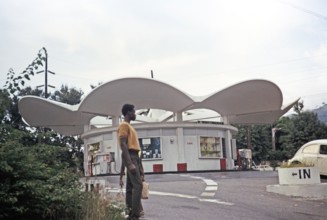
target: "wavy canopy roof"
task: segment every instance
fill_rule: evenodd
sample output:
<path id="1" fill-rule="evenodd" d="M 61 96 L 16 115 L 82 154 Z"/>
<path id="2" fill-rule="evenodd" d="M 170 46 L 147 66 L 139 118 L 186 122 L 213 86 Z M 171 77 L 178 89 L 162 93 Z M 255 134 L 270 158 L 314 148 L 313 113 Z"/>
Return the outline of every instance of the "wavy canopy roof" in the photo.
<path id="1" fill-rule="evenodd" d="M 209 109 L 215 111 L 228 120 L 229 123 L 252 124 L 259 124 L 272 123 L 288 111 L 297 101 L 283 107 L 283 99 L 282 94 L 278 86 L 271 82 L 264 80 L 251 80 L 236 84 L 206 97 L 190 96 L 174 87 L 165 83 L 156 80 L 144 78 L 124 78 L 105 83 L 95 89 L 84 98 L 79 105 L 74 106 L 57 102 L 34 96 L 25 96 L 19 102 L 19 110 L 25 121 L 32 126 L 40 126 L 49 127 L 60 133 L 67 135 L 77 135 L 83 133 L 85 125 L 89 125 L 91 119 L 96 116 L 121 116 L 121 106 L 126 103 L 131 103 L 135 105 L 137 109 L 161 109 L 173 112 L 181 112 L 194 109 Z"/>

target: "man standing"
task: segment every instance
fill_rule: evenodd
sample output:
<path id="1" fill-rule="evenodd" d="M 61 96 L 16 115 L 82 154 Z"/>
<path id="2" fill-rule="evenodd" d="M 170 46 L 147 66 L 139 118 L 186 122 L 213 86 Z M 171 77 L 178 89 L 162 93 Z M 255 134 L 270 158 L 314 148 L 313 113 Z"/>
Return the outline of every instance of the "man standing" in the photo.
<path id="1" fill-rule="evenodd" d="M 120 183 L 119 183 L 121 187 L 121 189 L 124 185 L 123 177 L 125 174 L 125 167 L 123 161 L 122 163 L 120 173 Z M 144 213 L 145 214 L 143 209 L 142 202 L 140 204 L 140 217 L 144 217 Z M 142 167 L 141 165 L 141 178 L 142 182 L 145 181 L 144 177 L 143 166 L 141 162 Z M 140 152 L 139 155 L 140 157 Z M 142 174 L 143 172 L 143 176 Z M 142 160 L 141 161 L 142 163 Z M 141 197 L 142 199 L 142 196 Z"/>
<path id="2" fill-rule="evenodd" d="M 127 169 L 126 194 L 126 203 L 127 207 L 130 211 L 129 215 L 129 219 L 133 220 L 137 220 L 140 216 L 142 187 L 142 182 L 141 175 L 143 175 L 143 169 L 141 169 L 141 160 L 138 154 L 140 150 L 137 133 L 130 123 L 131 121 L 136 119 L 135 110 L 133 105 L 129 104 L 125 104 L 122 108 L 122 113 L 124 117 L 124 121 L 119 125 L 118 130 L 118 136 L 120 145 L 122 152 L 122 156 L 123 162 Z"/>

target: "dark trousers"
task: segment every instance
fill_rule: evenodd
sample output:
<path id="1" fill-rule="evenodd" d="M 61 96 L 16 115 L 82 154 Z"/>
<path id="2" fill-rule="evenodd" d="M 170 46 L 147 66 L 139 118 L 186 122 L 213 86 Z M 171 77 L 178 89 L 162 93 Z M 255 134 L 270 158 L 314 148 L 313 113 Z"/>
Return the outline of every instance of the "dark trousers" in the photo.
<path id="1" fill-rule="evenodd" d="M 132 173 L 127 169 L 126 191 L 126 202 L 127 208 L 131 211 L 130 216 L 134 217 L 138 217 L 140 216 L 141 206 L 141 199 L 142 189 L 143 187 L 140 172 L 141 161 L 139 157 L 137 152 L 130 151 L 129 153 L 131 158 L 132 163 L 135 165 L 136 169 L 136 173 Z"/>

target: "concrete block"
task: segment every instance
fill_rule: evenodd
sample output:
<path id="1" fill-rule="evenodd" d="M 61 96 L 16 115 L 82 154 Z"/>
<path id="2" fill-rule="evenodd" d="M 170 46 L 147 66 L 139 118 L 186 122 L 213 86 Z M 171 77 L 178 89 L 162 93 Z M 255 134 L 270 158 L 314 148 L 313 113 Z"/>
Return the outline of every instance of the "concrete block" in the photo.
<path id="1" fill-rule="evenodd" d="M 313 184 L 283 185 L 268 185 L 266 186 L 266 190 L 267 192 L 271 192 L 288 196 L 302 197 L 307 198 L 312 198 L 323 199 L 327 198 L 327 183 L 320 183 L 318 184 Z"/>

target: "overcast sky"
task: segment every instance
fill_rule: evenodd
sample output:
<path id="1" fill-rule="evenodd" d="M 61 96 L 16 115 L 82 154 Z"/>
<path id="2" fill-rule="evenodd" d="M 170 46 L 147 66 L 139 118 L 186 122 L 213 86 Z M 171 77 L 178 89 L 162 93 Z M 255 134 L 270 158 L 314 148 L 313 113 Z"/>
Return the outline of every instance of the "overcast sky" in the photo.
<path id="1" fill-rule="evenodd" d="M 81 89 L 87 94 L 91 91 L 90 86 L 124 77 L 151 77 L 150 71 L 154 70 L 154 78 L 174 86 L 183 91 L 192 95 L 207 95 L 242 81 L 254 79 L 265 79 L 275 83 L 282 89 L 285 105 L 301 96 L 306 109 L 312 109 L 327 101 L 327 1 L 323 0 L 158 0 L 51 0 L 0 0 L 0 77 L 1 87 L 4 85 L 9 68 L 13 68 L 15 72 L 20 73 L 35 59 L 39 50 L 44 46 L 48 52 L 49 69 L 57 74 L 49 76 L 48 83 L 59 89 L 62 84 Z M 33 87 L 44 84 L 44 75 L 39 74 L 29 83 Z"/>

